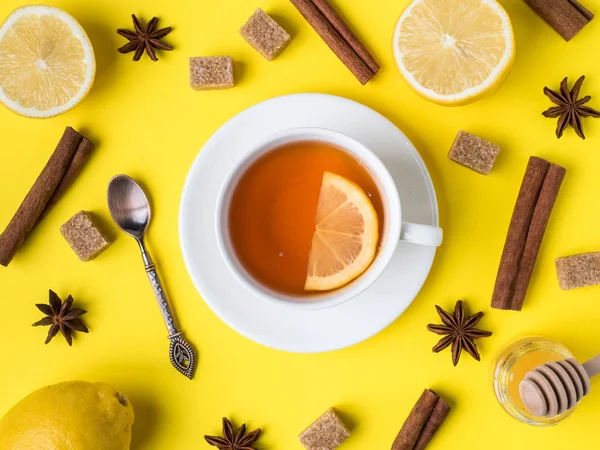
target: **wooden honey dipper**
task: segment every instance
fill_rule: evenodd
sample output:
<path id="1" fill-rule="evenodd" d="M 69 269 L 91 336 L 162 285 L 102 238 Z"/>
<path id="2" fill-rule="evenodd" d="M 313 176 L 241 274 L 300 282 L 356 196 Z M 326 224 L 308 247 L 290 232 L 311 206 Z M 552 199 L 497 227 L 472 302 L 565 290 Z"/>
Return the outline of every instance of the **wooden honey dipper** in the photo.
<path id="1" fill-rule="evenodd" d="M 600 373 L 600 355 L 597 356 L 586 362 L 581 364 L 573 358 L 551 362 L 541 365 L 527 373 L 524 380 L 520 382 L 519 389 L 520 397 L 530 413 L 537 417 L 546 417 L 551 418 L 561 414 L 574 407 L 590 390 L 590 378 Z"/>

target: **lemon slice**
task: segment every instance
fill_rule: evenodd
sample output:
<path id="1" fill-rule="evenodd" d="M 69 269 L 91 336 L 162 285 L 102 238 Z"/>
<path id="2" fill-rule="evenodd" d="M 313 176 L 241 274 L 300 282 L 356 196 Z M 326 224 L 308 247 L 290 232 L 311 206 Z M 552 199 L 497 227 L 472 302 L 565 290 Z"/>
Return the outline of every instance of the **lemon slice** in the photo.
<path id="1" fill-rule="evenodd" d="M 323 177 L 318 204 L 313 238 L 310 252 L 305 291 L 322 291 L 335 289 L 344 286 L 362 274 L 369 266 L 375 257 L 379 236 L 379 223 L 376 211 L 366 194 L 358 185 L 343 177 L 326 171 Z"/>
<path id="2" fill-rule="evenodd" d="M 89 91 L 93 83 L 95 72 L 95 61 L 92 46 L 85 32 L 75 19 L 62 10 L 52 7 L 39 5 L 22 7 L 14 11 L 0 27 L 0 102 L 13 111 L 23 116 L 41 118 L 51 117 L 64 113 L 79 103 Z"/>
<path id="3" fill-rule="evenodd" d="M 406 9 L 398 21 L 394 35 L 394 50 L 397 64 L 404 79 L 418 94 L 435 103 L 448 105 L 465 104 L 476 100 L 500 85 L 509 72 L 515 57 L 514 35 L 509 17 L 496 0 L 414 0 Z"/>

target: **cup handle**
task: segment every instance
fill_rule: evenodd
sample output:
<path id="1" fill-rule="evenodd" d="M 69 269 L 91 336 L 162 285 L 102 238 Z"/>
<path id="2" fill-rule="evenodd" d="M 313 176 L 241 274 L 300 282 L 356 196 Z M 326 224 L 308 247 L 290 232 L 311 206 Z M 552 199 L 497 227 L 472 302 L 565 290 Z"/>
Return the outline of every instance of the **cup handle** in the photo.
<path id="1" fill-rule="evenodd" d="M 400 239 L 402 241 L 422 245 L 437 247 L 441 245 L 443 238 L 443 230 L 439 227 L 407 222 L 403 222 Z"/>

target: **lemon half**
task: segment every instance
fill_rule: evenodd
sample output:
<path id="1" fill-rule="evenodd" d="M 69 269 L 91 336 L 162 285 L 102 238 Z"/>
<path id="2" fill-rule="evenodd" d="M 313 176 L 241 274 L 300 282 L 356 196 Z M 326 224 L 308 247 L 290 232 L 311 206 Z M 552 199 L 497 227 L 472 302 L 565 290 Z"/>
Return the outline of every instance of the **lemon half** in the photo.
<path id="1" fill-rule="evenodd" d="M 393 43 L 396 62 L 403 77 L 413 90 L 430 101 L 445 105 L 467 104 L 476 100 L 499 86 L 511 69 L 515 54 L 514 36 L 509 16 L 496 0 L 414 0 L 402 14 L 396 26 Z"/>
<path id="2" fill-rule="evenodd" d="M 14 11 L 0 27 L 0 102 L 13 111 L 26 117 L 47 118 L 62 114 L 77 105 L 88 93 L 93 83 L 95 72 L 95 61 L 92 46 L 84 30 L 75 19 L 65 12 L 57 8 L 39 5 L 22 7 Z"/>

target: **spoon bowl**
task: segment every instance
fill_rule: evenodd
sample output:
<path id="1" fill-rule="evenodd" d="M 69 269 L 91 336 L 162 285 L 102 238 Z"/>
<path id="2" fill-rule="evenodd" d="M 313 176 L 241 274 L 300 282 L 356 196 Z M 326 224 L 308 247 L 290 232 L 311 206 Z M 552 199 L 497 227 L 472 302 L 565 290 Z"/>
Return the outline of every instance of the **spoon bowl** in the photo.
<path id="1" fill-rule="evenodd" d="M 127 175 L 117 175 L 110 180 L 108 188 L 108 205 L 110 213 L 116 225 L 123 231 L 138 240 L 141 240 L 148 227 L 151 216 L 150 204 L 146 195 L 137 182 Z"/>

